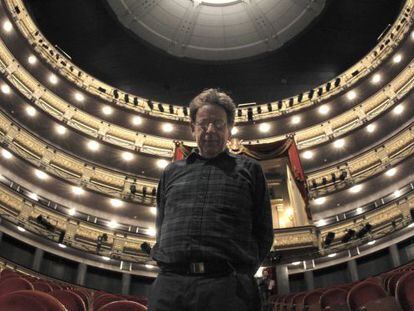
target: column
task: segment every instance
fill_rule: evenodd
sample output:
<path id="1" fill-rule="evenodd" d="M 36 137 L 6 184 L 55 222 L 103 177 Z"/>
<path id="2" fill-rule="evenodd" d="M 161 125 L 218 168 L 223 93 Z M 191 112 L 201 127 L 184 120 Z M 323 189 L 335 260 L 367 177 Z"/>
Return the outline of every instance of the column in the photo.
<path id="1" fill-rule="evenodd" d="M 41 249 L 40 248 L 36 248 L 34 257 L 32 265 L 32 269 L 38 272 L 40 271 L 41 264 L 43 259 L 44 251 Z"/>
<path id="2" fill-rule="evenodd" d="M 125 273 L 123 273 L 122 276 L 122 294 L 125 295 L 129 295 L 130 289 L 131 278 L 131 274 Z"/>
<path id="3" fill-rule="evenodd" d="M 304 272 L 304 276 L 307 290 L 313 290 L 314 288 L 314 277 L 313 270 L 308 270 Z"/>
<path id="4" fill-rule="evenodd" d="M 347 262 L 348 270 L 349 273 L 351 277 L 351 281 L 354 282 L 358 281 L 359 279 L 358 271 L 357 266 L 356 260 L 354 259 L 352 259 Z"/>
<path id="5" fill-rule="evenodd" d="M 276 265 L 276 278 L 278 293 L 280 295 L 289 293 L 290 288 L 289 287 L 289 282 L 288 269 L 287 265 L 283 265 L 280 264 Z"/>
<path id="6" fill-rule="evenodd" d="M 76 279 L 76 283 L 80 285 L 85 285 L 85 280 L 87 269 L 87 265 L 84 263 L 79 263 L 77 271 Z"/>
<path id="7" fill-rule="evenodd" d="M 392 263 L 392 265 L 394 268 L 400 266 L 401 264 L 400 257 L 397 245 L 395 244 L 392 245 L 388 247 Z"/>

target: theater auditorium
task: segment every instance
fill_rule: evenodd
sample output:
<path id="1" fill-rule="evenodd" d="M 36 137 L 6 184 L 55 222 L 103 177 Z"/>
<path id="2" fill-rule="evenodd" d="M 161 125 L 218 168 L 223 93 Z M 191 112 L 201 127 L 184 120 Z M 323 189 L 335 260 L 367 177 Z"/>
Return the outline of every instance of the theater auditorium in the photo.
<path id="1" fill-rule="evenodd" d="M 231 96 L 236 105 L 235 120 L 226 148 L 229 154 L 251 158 L 258 162 L 263 170 L 270 202 L 273 245 L 253 276 L 263 310 L 414 310 L 414 97 L 410 97 L 414 84 L 414 0 L 1 0 L 0 5 L 0 310 L 71 311 L 152 310 L 149 303 L 151 290 L 161 268 L 151 255 L 159 233 L 156 225 L 158 185 L 165 168 L 176 161 L 183 161 L 199 147 L 191 131 L 190 101 L 203 90 L 215 88 Z M 209 121 L 207 129 L 223 126 Z"/>

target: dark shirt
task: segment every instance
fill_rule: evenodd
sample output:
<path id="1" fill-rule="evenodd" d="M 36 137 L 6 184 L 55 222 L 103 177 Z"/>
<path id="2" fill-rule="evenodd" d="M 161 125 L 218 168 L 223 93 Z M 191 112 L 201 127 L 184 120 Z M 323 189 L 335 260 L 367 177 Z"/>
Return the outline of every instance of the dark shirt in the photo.
<path id="1" fill-rule="evenodd" d="M 160 263 L 169 264 L 205 261 L 227 261 L 236 265 L 248 265 L 254 273 L 269 251 L 273 241 L 273 233 L 270 203 L 265 178 L 260 164 L 256 161 L 245 156 L 231 154 L 226 150 L 214 158 L 210 159 L 202 158 L 198 153 L 191 153 L 186 159 L 173 162 L 166 167 L 159 182 L 157 194 L 156 243 L 152 251 L 152 258 Z"/>

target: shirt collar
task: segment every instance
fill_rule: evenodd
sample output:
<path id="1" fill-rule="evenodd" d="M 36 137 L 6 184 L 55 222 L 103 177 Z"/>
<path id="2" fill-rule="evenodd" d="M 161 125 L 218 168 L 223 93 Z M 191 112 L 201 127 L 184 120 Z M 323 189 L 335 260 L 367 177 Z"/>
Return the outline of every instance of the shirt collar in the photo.
<path id="1" fill-rule="evenodd" d="M 228 148 L 224 148 L 226 149 L 220 153 L 215 157 L 210 159 L 203 158 L 198 152 L 193 150 L 187 157 L 186 160 L 186 162 L 190 164 L 194 162 L 196 159 L 203 160 L 213 160 L 223 158 L 223 157 L 228 158 L 235 158 L 235 155 L 230 152 Z"/>

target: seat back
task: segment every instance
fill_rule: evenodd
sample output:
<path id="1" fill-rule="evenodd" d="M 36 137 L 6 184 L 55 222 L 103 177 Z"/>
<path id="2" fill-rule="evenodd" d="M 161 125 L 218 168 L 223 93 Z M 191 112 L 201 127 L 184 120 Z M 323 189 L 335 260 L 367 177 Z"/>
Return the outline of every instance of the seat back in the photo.
<path id="1" fill-rule="evenodd" d="M 84 303 L 87 309 L 88 309 L 91 303 L 91 299 L 89 295 L 84 291 L 80 289 L 76 288 L 74 288 L 70 290 L 79 296 L 80 296 Z"/>
<path id="2" fill-rule="evenodd" d="M 54 297 L 58 300 L 65 306 L 68 311 L 87 311 L 86 306 L 81 297 L 75 293 L 69 290 L 56 290 L 48 294 Z"/>
<path id="3" fill-rule="evenodd" d="M 394 296 L 395 294 L 395 290 L 398 280 L 407 272 L 403 271 L 397 271 L 399 272 L 394 272 L 390 278 L 388 280 L 387 287 L 386 289 L 390 295 Z"/>
<path id="4" fill-rule="evenodd" d="M 123 298 L 115 295 L 109 294 L 104 294 L 106 295 L 101 295 L 96 298 L 93 303 L 93 308 L 94 310 L 98 310 L 103 306 L 111 302 L 123 300 L 126 300 Z"/>
<path id="5" fill-rule="evenodd" d="M 66 311 L 65 307 L 57 300 L 46 293 L 38 291 L 28 290 L 22 290 L 13 292 L 0 296 L 0 310 L 15 311 L 27 310 L 34 311 Z"/>
<path id="6" fill-rule="evenodd" d="M 414 271 L 409 271 L 411 272 L 406 272 L 406 274 L 399 279 L 396 286 L 395 295 L 397 302 L 401 307 L 404 310 L 413 310 L 414 308 Z"/>
<path id="7" fill-rule="evenodd" d="M 46 282 L 42 281 L 36 281 L 32 283 L 34 290 L 40 291 L 48 293 L 52 291 L 53 290 L 51 286 Z"/>
<path id="8" fill-rule="evenodd" d="M 352 289 L 348 292 L 347 301 L 348 307 L 352 310 L 356 310 L 364 306 L 368 303 L 385 297 L 388 295 L 383 288 L 379 285 L 374 283 L 368 282 L 361 282 L 350 288 Z"/>
<path id="9" fill-rule="evenodd" d="M 147 307 L 143 305 L 136 302 L 130 301 L 114 301 L 116 302 L 111 302 L 103 306 L 99 309 L 96 310 L 99 311 L 120 311 L 118 310 L 127 311 L 147 311 Z"/>
<path id="10" fill-rule="evenodd" d="M 340 288 L 335 288 L 328 290 L 321 295 L 320 300 L 320 306 L 321 308 L 330 307 L 337 305 L 342 305 L 346 304 L 346 300 L 348 292 L 347 290 Z"/>
<path id="11" fill-rule="evenodd" d="M 319 301 L 323 291 L 322 289 L 316 289 L 306 294 L 303 299 L 304 305 L 310 305 L 319 304 Z"/>
<path id="12" fill-rule="evenodd" d="M 295 294 L 292 300 L 292 310 L 297 311 L 302 310 L 303 305 L 304 301 L 304 298 L 307 293 L 306 292 L 303 292 Z"/>
<path id="13" fill-rule="evenodd" d="M 0 282 L 0 296 L 16 291 L 23 290 L 32 290 L 34 289 L 31 283 L 28 281 L 22 278 L 18 277 L 10 277 L 12 278 L 7 278 L 1 281 Z"/>

